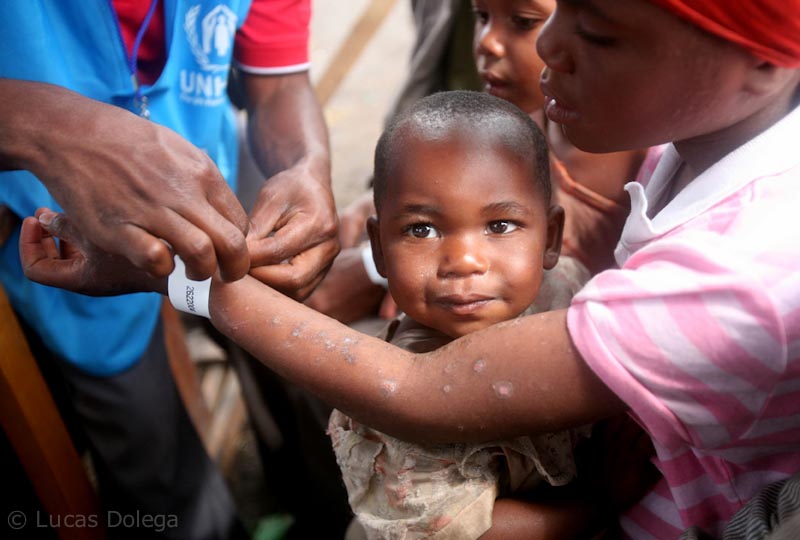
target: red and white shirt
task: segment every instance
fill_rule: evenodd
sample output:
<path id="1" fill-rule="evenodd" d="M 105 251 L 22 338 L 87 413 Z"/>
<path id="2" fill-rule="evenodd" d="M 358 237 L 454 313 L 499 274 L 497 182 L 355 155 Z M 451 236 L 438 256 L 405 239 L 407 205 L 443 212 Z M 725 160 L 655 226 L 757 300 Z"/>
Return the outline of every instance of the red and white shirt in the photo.
<path id="1" fill-rule="evenodd" d="M 234 63 L 240 69 L 249 73 L 268 75 L 295 73 L 308 70 L 310 65 L 308 48 L 311 11 L 310 0 L 253 0 L 246 20 L 235 36 Z M 152 84 L 157 79 L 166 60 L 164 17 L 163 7 L 158 5 L 149 23 L 138 50 L 138 79 L 144 84 Z M 129 55 L 133 49 L 134 42 L 150 6 L 150 2 L 139 0 L 112 0 Z"/>
<path id="2" fill-rule="evenodd" d="M 674 539 L 687 527 L 697 525 L 716 536 L 735 511 L 767 485 L 800 470 L 800 206 L 800 108 L 718 162 L 692 182 L 652 219 L 647 216 L 649 202 L 658 201 L 682 161 L 673 146 L 668 147 L 646 184 L 628 184 L 633 206 L 615 254 L 620 268 L 600 273 L 576 296 L 568 312 L 568 328 L 573 341 L 588 365 L 630 408 L 632 413 L 653 439 L 664 480 L 621 520 L 627 536 L 639 539 Z"/>

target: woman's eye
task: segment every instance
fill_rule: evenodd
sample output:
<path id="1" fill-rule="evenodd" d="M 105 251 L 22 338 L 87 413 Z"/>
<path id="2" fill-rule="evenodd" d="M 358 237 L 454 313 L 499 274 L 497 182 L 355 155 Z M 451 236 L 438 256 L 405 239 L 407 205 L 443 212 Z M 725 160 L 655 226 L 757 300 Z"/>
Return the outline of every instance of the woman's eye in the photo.
<path id="1" fill-rule="evenodd" d="M 437 237 L 437 231 L 432 225 L 423 223 L 418 223 L 410 225 L 406 229 L 406 233 L 416 238 L 433 238 Z"/>
<path id="2" fill-rule="evenodd" d="M 582 39 L 588 43 L 599 46 L 604 47 L 610 46 L 615 44 L 616 40 L 614 38 L 591 33 L 586 31 L 581 28 L 577 28 L 575 31 L 578 36 Z"/>
<path id="3" fill-rule="evenodd" d="M 518 225 L 510 221 L 498 220 L 489 223 L 488 227 L 488 231 L 493 234 L 506 234 L 511 232 L 517 229 Z"/>

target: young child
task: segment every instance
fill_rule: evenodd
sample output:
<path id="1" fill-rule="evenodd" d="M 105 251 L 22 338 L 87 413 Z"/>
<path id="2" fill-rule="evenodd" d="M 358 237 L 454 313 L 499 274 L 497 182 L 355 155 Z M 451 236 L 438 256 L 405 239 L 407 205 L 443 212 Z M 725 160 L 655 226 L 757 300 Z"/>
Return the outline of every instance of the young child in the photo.
<path id="1" fill-rule="evenodd" d="M 634 538 L 676 538 L 685 527 L 697 526 L 718 537 L 728 519 L 763 487 L 800 471 L 800 349 L 800 288 L 796 269 L 800 248 L 796 203 L 800 198 L 800 154 L 796 148 L 800 127 L 800 6 L 799 0 L 730 1 L 726 0 L 561 0 L 536 43 L 547 68 L 541 75 L 548 119 L 561 125 L 568 139 L 583 150 L 604 152 L 672 142 L 646 183 L 629 185 L 633 206 L 616 253 L 621 268 L 600 273 L 576 296 L 569 308 L 515 319 L 468 334 L 430 353 L 413 353 L 360 334 L 294 302 L 248 277 L 234 283 L 211 282 L 210 309 L 213 323 L 285 377 L 301 384 L 358 421 L 404 440 L 432 443 L 475 442 L 569 429 L 629 410 L 653 439 L 664 478 L 621 522 L 627 535 Z M 64 217 L 41 211 L 39 219 L 27 218 L 21 248 L 27 276 L 47 283 L 95 293 L 107 292 L 110 284 L 91 277 L 112 275 L 91 248 L 59 254 L 40 228 L 68 238 L 74 235 Z M 165 291 L 165 283 L 118 273 L 114 286 Z"/>
<path id="2" fill-rule="evenodd" d="M 391 323 L 382 338 L 413 352 L 427 352 L 461 336 L 503 321 L 540 311 L 566 307 L 588 277 L 584 269 L 570 259 L 557 266 L 564 215 L 559 207 L 551 205 L 546 142 L 535 123 L 511 103 L 482 93 L 461 91 L 437 93 L 413 104 L 392 121 L 380 139 L 375 152 L 374 196 L 377 215 L 367 222 L 377 270 L 388 279 L 388 287 L 403 315 Z M 589 428 L 469 445 L 422 445 L 405 442 L 362 425 L 334 409 L 328 429 L 354 512 L 369 539 L 430 538 L 477 539 L 490 528 L 495 497 L 568 484 L 577 475 L 572 451 L 579 439 L 589 434 Z M 540 290 L 545 269 L 547 286 Z M 447 384 L 439 391 L 449 393 Z"/>

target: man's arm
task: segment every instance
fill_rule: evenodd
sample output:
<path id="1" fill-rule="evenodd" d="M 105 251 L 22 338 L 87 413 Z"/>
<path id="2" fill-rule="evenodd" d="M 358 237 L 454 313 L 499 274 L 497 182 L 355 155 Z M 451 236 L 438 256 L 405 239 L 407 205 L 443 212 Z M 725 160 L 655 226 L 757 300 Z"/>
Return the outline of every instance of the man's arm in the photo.
<path id="1" fill-rule="evenodd" d="M 248 115 L 248 137 L 254 159 L 267 179 L 259 194 L 251 212 L 251 228 L 248 239 L 252 267 L 251 275 L 286 293 L 299 298 L 305 298 L 320 281 L 338 250 L 336 231 L 337 217 L 331 188 L 329 144 L 326 125 L 306 72 L 283 75 L 255 75 L 241 72 L 241 84 Z"/>
<path id="2" fill-rule="evenodd" d="M 247 218 L 237 199 L 207 155 L 172 131 L 121 109 L 92 100 L 58 86 L 10 79 L 0 80 L 0 170 L 27 169 L 39 178 L 74 222 L 91 241 L 107 251 L 124 255 L 137 266 L 159 276 L 167 275 L 173 268 L 172 256 L 163 238 L 186 262 L 194 278 L 210 277 L 219 267 L 224 279 L 237 279 L 247 272 L 249 264 L 246 242 Z"/>

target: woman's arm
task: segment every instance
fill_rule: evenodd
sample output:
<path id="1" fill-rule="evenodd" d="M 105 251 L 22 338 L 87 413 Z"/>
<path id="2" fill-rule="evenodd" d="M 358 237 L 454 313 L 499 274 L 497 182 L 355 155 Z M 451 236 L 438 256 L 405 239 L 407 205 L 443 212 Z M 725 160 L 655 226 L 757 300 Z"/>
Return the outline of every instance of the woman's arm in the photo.
<path id="1" fill-rule="evenodd" d="M 404 440 L 424 442 L 478 441 L 553 431 L 589 423 L 625 410 L 624 405 L 592 372 L 574 349 L 566 329 L 566 310 L 539 314 L 499 324 L 459 339 L 429 354 L 413 354 L 372 337 L 363 335 L 280 294 L 251 278 L 232 283 L 214 282 L 211 291 L 210 309 L 213 325 L 281 375 L 302 386 L 359 421 Z"/>

